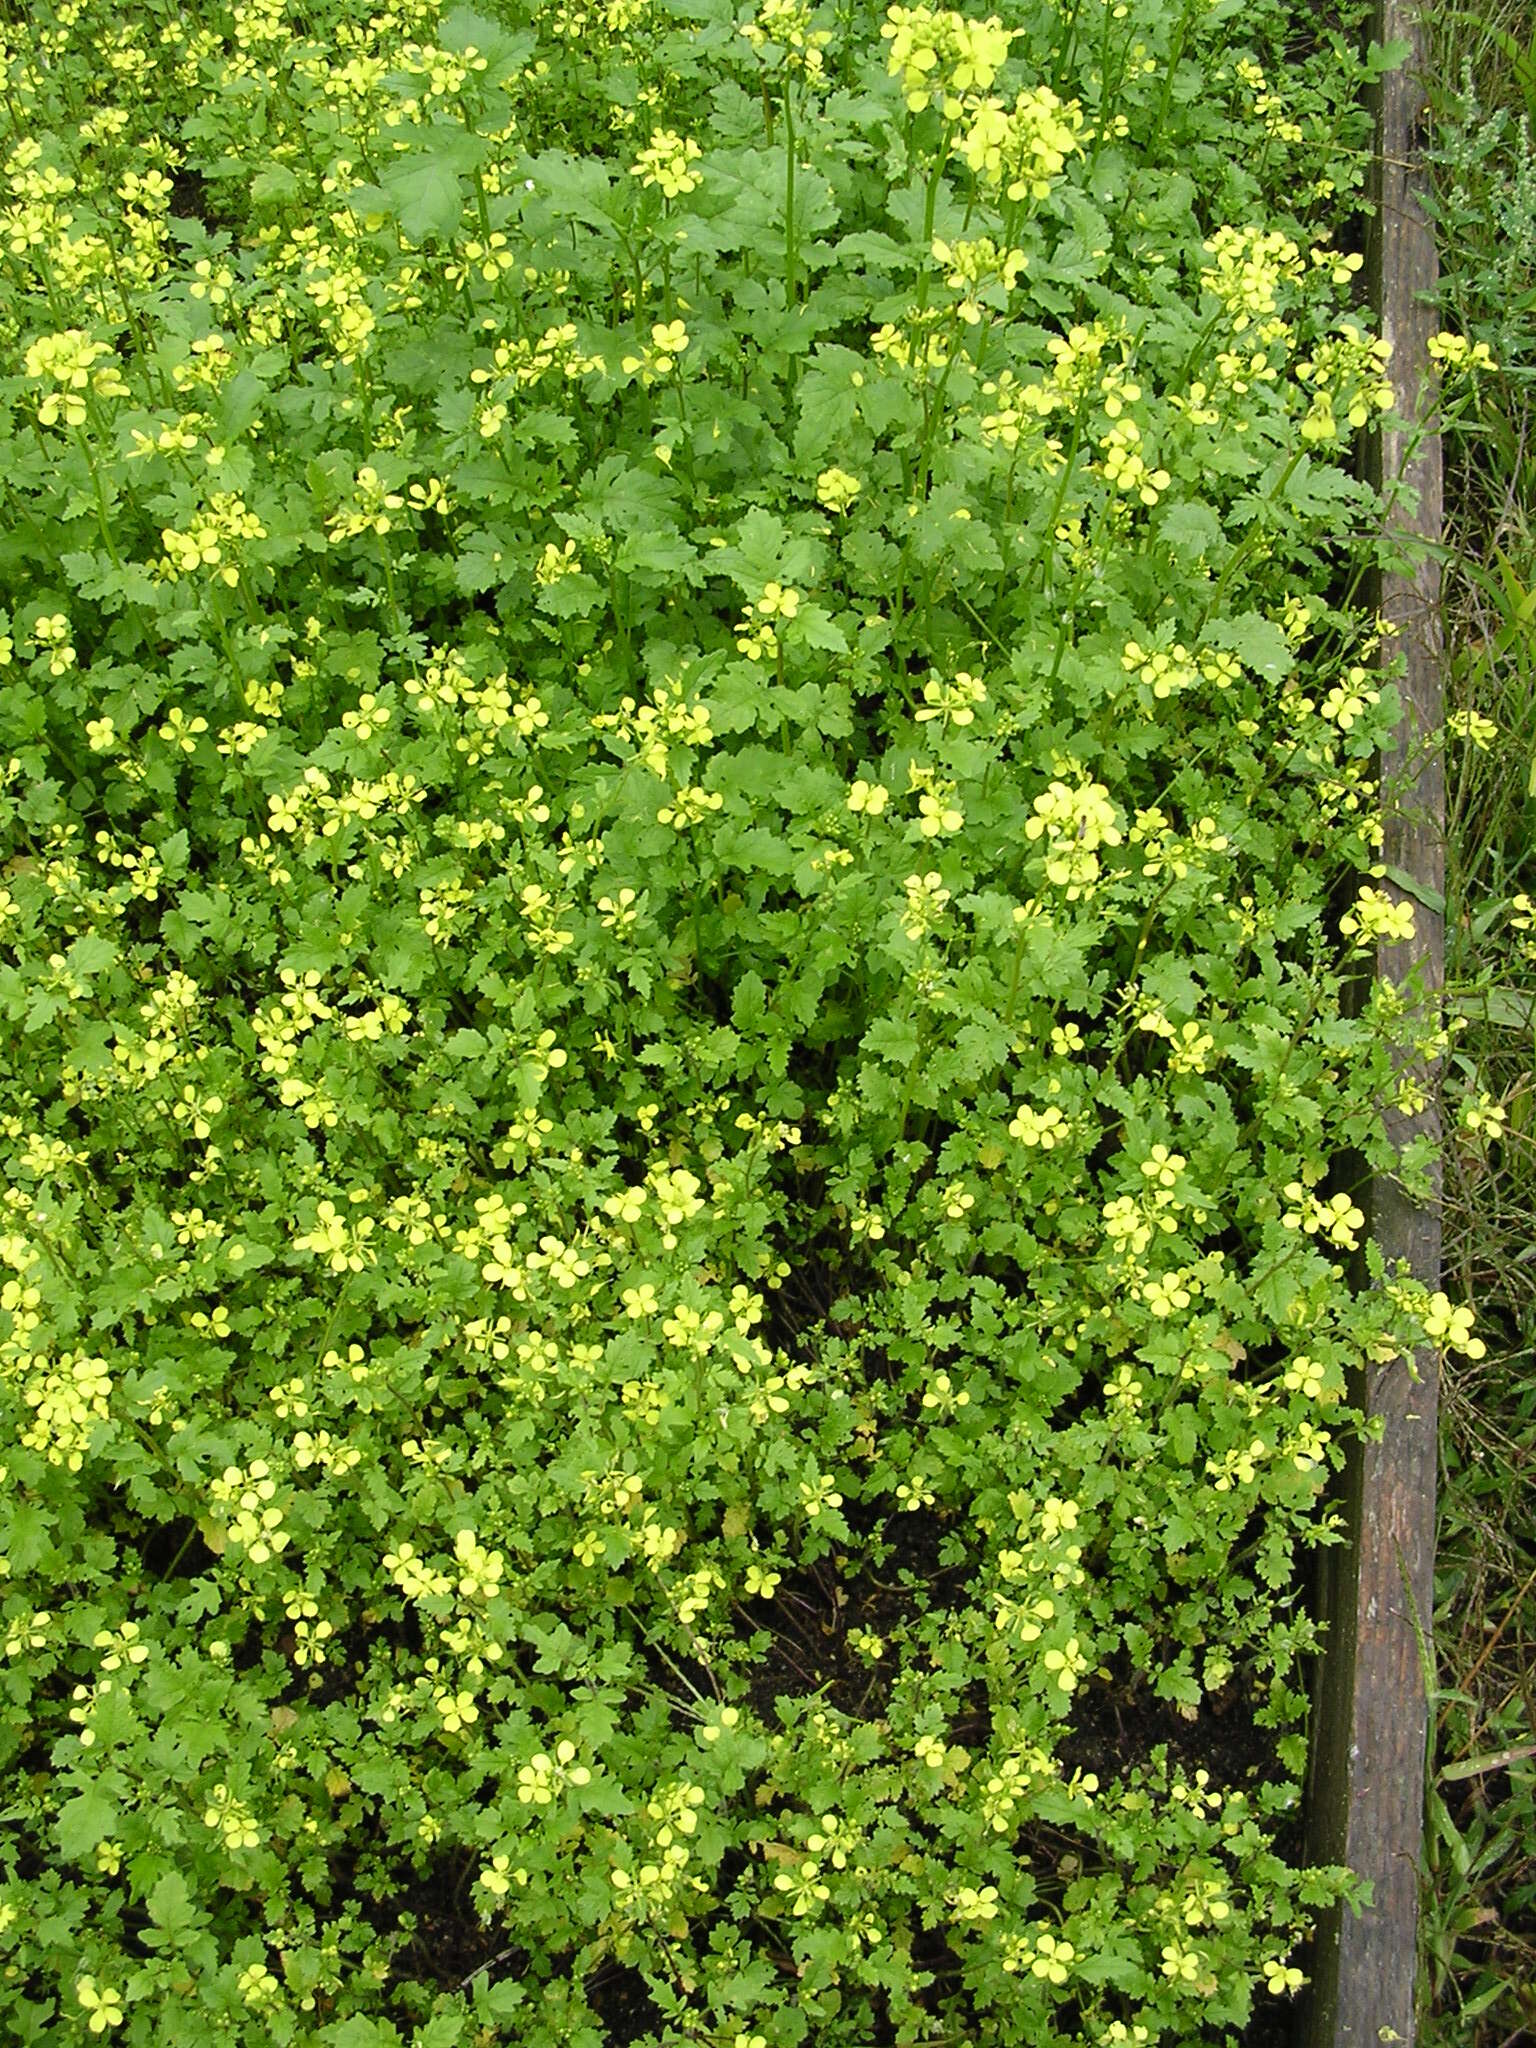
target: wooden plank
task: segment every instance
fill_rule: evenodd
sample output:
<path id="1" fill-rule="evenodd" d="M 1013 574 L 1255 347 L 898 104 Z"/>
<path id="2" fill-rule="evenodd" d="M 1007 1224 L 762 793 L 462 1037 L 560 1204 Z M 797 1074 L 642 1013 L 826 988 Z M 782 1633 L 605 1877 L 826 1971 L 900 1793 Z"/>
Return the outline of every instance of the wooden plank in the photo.
<path id="1" fill-rule="evenodd" d="M 1321 1606 L 1329 1631 L 1318 1688 L 1308 1800 L 1312 1854 L 1371 1879 L 1375 1903 L 1362 1915 L 1330 1914 L 1313 1943 L 1311 1994 L 1298 2019 L 1305 2048 L 1372 2048 L 1415 2040 L 1416 1936 L 1428 1706 L 1418 1629 L 1428 1641 L 1432 1610 L 1437 1424 L 1437 1359 L 1424 1351 L 1412 1379 L 1402 1363 L 1370 1369 L 1360 1390 L 1367 1412 L 1383 1422 L 1382 1441 L 1354 1448 L 1340 1503 L 1349 1543 L 1325 1554 Z M 1427 1021 L 1439 1022 L 1444 949 L 1443 898 L 1444 771 L 1435 743 L 1444 722 L 1438 563 L 1413 541 L 1438 542 L 1442 528 L 1442 472 L 1427 340 L 1439 324 L 1425 298 L 1438 279 L 1434 238 L 1419 201 L 1425 41 L 1415 0 L 1377 0 L 1374 40 L 1412 44 L 1408 66 L 1381 81 L 1377 98 L 1376 216 L 1367 252 L 1367 274 L 1382 333 L 1393 343 L 1389 367 L 1400 414 L 1428 428 L 1416 445 L 1401 430 L 1382 431 L 1371 451 L 1371 481 L 1389 492 L 1388 528 L 1404 540 L 1411 571 L 1382 575 L 1376 595 L 1380 611 L 1398 630 L 1385 649 L 1405 654 L 1404 715 L 1394 746 L 1383 754 L 1384 863 L 1413 879 L 1417 939 L 1379 950 L 1375 971 L 1396 983 L 1421 970 Z M 1405 1259 L 1418 1279 L 1438 1288 L 1441 1250 L 1438 1169 L 1430 1203 L 1414 1203 L 1390 1175 L 1373 1179 L 1367 1201 L 1368 1227 L 1389 1260 Z M 1426 1105 L 1412 1114 L 1390 1109 L 1386 1119 L 1395 1143 L 1440 1138 L 1437 1060 L 1421 1072 Z M 1393 478 L 1410 488 L 1392 496 Z"/>

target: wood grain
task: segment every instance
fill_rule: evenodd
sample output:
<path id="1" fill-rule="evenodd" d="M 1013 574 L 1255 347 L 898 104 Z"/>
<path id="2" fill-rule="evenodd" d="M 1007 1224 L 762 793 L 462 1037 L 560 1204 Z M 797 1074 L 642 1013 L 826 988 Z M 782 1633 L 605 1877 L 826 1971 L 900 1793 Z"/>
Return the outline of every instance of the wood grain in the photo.
<path id="1" fill-rule="evenodd" d="M 1349 1544 L 1326 1553 L 1321 1603 L 1329 1634 L 1317 1691 L 1308 1807 L 1312 1854 L 1346 1864 L 1373 1884 L 1374 1905 L 1360 1915 L 1332 1914 L 1314 1940 L 1311 1992 L 1299 2018 L 1304 2048 L 1370 2048 L 1415 2040 L 1416 1941 L 1428 1708 L 1421 1630 L 1427 1647 L 1432 1608 L 1437 1426 L 1437 1360 L 1427 1351 L 1416 1358 L 1414 1378 L 1403 1363 L 1371 1369 L 1358 1393 L 1383 1426 L 1381 1442 L 1355 1447 L 1339 1503 Z M 1405 656 L 1402 723 L 1382 763 L 1386 865 L 1412 880 L 1417 939 L 1379 950 L 1376 973 L 1411 990 L 1428 1023 L 1438 1024 L 1443 976 L 1444 782 L 1437 742 L 1444 720 L 1438 561 L 1425 546 L 1442 538 L 1442 470 L 1427 339 L 1440 325 L 1427 299 L 1438 279 L 1434 238 L 1418 198 L 1425 40 L 1412 0 L 1377 0 L 1374 39 L 1414 46 L 1407 66 L 1383 79 L 1377 91 L 1376 218 L 1367 251 L 1367 276 L 1381 331 L 1393 343 L 1389 369 L 1401 416 L 1420 423 L 1420 431 L 1383 430 L 1370 451 L 1370 479 L 1388 494 L 1388 523 L 1404 567 L 1381 576 L 1375 595 L 1382 615 L 1397 629 L 1384 651 Z M 1439 1169 L 1429 1201 L 1417 1201 L 1389 1174 L 1373 1178 L 1366 1205 L 1370 1232 L 1390 1261 L 1401 1259 L 1432 1289 L 1440 1284 Z M 1419 1068 L 1427 1105 L 1417 1113 L 1387 1112 L 1393 1142 L 1440 1138 L 1437 1059 Z"/>

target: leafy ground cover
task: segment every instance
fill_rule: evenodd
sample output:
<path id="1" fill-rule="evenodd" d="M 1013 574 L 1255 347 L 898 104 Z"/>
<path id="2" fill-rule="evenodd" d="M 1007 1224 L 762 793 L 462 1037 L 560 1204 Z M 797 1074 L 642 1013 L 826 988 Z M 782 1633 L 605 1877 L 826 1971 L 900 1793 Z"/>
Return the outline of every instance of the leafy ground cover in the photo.
<path id="1" fill-rule="evenodd" d="M 1381 868 L 1373 754 L 1397 707 L 1359 591 L 1376 519 L 1351 443 L 1394 400 L 1352 253 L 1369 142 L 1353 22 L 1288 52 L 1281 9 L 1026 3 L 997 16 L 714 0 L 323 12 L 262 5 L 36 12 L 6 32 L 3 789 L 4 1227 L 0 2007 L 10 2037 L 375 2044 L 699 2042 L 727 2048 L 1253 2040 L 1301 1982 L 1310 1910 L 1356 1888 L 1298 1860 L 1308 1667 L 1307 1553 L 1335 1535 L 1325 1488 L 1351 1427 L 1348 1374 L 1426 1342 L 1477 1356 L 1470 1312 L 1382 1270 L 1353 1195 L 1385 1153 L 1378 1104 L 1442 1044 L 1406 994 L 1360 981 L 1381 937 L 1411 938 L 1414 908 Z"/>
<path id="2" fill-rule="evenodd" d="M 1449 559 L 1446 566 L 1447 678 L 1455 755 L 1450 781 L 1448 990 L 1464 1021 L 1451 1078 L 1456 1137 L 1446 1151 L 1447 1284 L 1475 1299 L 1486 1325 L 1486 1356 L 1452 1361 L 1443 1382 L 1445 1426 L 1435 1639 L 1440 1697 L 1428 1800 L 1423 1998 L 1426 2040 L 1482 2048 L 1512 2048 L 1536 2037 L 1536 1661 L 1536 1527 L 1532 1514 L 1536 1432 L 1530 1361 L 1536 1344 L 1536 1167 L 1532 1120 L 1533 816 L 1536 710 L 1532 623 L 1536 618 L 1536 475 L 1530 458 L 1536 298 L 1536 166 L 1529 127 L 1536 114 L 1536 66 L 1526 9 L 1450 10 L 1435 21 L 1433 161 L 1444 318 L 1485 347 L 1495 366 L 1478 372 L 1476 400 L 1446 434 Z"/>

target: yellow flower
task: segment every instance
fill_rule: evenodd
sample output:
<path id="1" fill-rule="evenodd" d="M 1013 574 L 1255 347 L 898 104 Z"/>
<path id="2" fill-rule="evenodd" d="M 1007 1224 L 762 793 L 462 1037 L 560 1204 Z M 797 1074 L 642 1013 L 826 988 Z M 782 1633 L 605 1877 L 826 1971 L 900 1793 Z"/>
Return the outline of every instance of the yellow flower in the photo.
<path id="1" fill-rule="evenodd" d="M 1452 736 L 1471 743 L 1481 751 L 1486 751 L 1501 729 L 1496 723 L 1470 708 L 1462 708 L 1448 713 L 1445 722 L 1446 732 Z"/>
<path id="2" fill-rule="evenodd" d="M 128 389 L 114 363 L 95 368 L 100 360 L 113 354 L 108 344 L 92 341 L 81 329 L 71 329 L 40 338 L 27 349 L 24 362 L 28 377 L 50 382 L 57 388 L 43 397 L 36 415 L 41 426 L 54 426 L 61 420 L 69 427 L 81 427 L 88 417 L 85 393 L 89 390 L 101 397 L 123 397 Z"/>
<path id="3" fill-rule="evenodd" d="M 688 193 L 700 184 L 700 178 L 688 167 L 700 159 L 702 152 L 698 143 L 667 129 L 652 132 L 650 142 L 630 168 L 630 175 L 641 177 L 643 187 L 659 187 L 667 199 Z"/>
<path id="4" fill-rule="evenodd" d="M 242 2002 L 254 2008 L 275 2003 L 281 1993 L 277 1978 L 265 1962 L 256 1962 L 243 1969 L 236 1983 Z"/>
<path id="5" fill-rule="evenodd" d="M 1457 1350 L 1469 1358 L 1478 1359 L 1486 1355 L 1486 1343 L 1473 1335 L 1474 1317 L 1471 1309 L 1464 1306 L 1453 1306 L 1445 1293 L 1437 1291 L 1431 1296 L 1424 1324 L 1426 1337 L 1437 1346 Z"/>
<path id="6" fill-rule="evenodd" d="M 227 1848 L 235 1851 L 258 1847 L 260 1834 L 251 1811 L 244 1803 L 235 1798 L 226 1785 L 218 1784 L 212 1790 L 209 1804 L 204 1813 L 204 1824 L 220 1833 Z"/>
<path id="7" fill-rule="evenodd" d="M 1448 331 L 1440 331 L 1428 338 L 1426 346 L 1430 358 L 1446 369 L 1479 369 L 1496 370 L 1498 366 L 1485 342 L 1470 343 L 1463 337 Z"/>
<path id="8" fill-rule="evenodd" d="M 924 838 L 959 832 L 964 824 L 964 815 L 949 798 L 925 791 L 919 798 L 919 829 Z"/>
<path id="9" fill-rule="evenodd" d="M 797 591 L 772 581 L 766 584 L 755 608 L 759 615 L 767 618 L 780 617 L 791 620 L 797 615 L 800 599 Z"/>
<path id="10" fill-rule="evenodd" d="M 1055 1675 L 1057 1688 L 1064 1693 L 1071 1693 L 1077 1686 L 1080 1676 L 1087 1668 L 1087 1659 L 1081 1650 L 1079 1639 L 1074 1636 L 1069 1639 L 1063 1648 L 1046 1650 L 1043 1661 L 1046 1669 Z"/>
<path id="11" fill-rule="evenodd" d="M 94 2035 L 123 2024 L 124 2016 L 121 1990 L 107 1986 L 98 1987 L 93 1977 L 86 1975 L 78 1980 L 75 1988 L 76 1998 L 82 2010 L 89 2014 L 88 2028 Z"/>
<path id="12" fill-rule="evenodd" d="M 1475 1101 L 1465 1104 L 1460 1111 L 1459 1120 L 1462 1127 L 1472 1133 L 1496 1138 L 1502 1135 L 1507 1121 L 1507 1110 L 1485 1092 L 1480 1092 Z"/>
<path id="13" fill-rule="evenodd" d="M 796 1917 L 802 1917 L 812 1910 L 815 1903 L 823 1903 L 830 1899 L 830 1891 L 826 1884 L 820 1881 L 820 1866 L 812 1859 L 806 1859 L 800 1863 L 798 1874 L 780 1873 L 774 1880 L 775 1889 L 795 1895 L 792 1911 Z"/>
<path id="14" fill-rule="evenodd" d="M 846 512 L 863 487 L 860 479 L 835 466 L 822 471 L 817 477 L 817 498 L 828 509 L 837 513 Z"/>
<path id="15" fill-rule="evenodd" d="M 1072 1944 L 1045 1932 L 1038 1937 L 1035 1954 L 1030 1964 L 1030 1972 L 1037 1978 L 1059 1985 L 1067 1983 L 1077 1952 Z"/>
<path id="16" fill-rule="evenodd" d="M 816 1520 L 825 1509 L 837 1510 L 843 1505 L 843 1496 L 835 1490 L 830 1479 L 822 1475 L 814 1483 L 801 1482 L 799 1489 L 806 1513 L 811 1518 Z"/>
<path id="17" fill-rule="evenodd" d="M 444 1733 L 451 1734 L 459 1732 L 479 1718 L 478 1708 L 471 1693 L 464 1690 L 453 1692 L 443 1690 L 434 1694 L 434 1705 L 441 1719 Z"/>
<path id="18" fill-rule="evenodd" d="M 1009 1134 L 1030 1148 L 1039 1147 L 1047 1152 L 1070 1137 L 1070 1127 L 1059 1108 L 1052 1106 L 1038 1113 L 1028 1104 L 1019 1107 L 1008 1127 Z"/>
<path id="19" fill-rule="evenodd" d="M 1162 1974 L 1171 1979 L 1181 1982 L 1192 1982 L 1200 1975 L 1203 1959 L 1199 1950 L 1183 1950 L 1174 1943 L 1162 1947 Z"/>

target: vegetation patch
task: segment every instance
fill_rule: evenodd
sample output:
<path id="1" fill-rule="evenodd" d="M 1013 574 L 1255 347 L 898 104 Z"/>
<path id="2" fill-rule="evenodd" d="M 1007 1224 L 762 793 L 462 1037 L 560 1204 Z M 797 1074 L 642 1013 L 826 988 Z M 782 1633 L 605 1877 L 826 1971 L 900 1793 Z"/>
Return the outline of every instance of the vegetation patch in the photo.
<path id="1" fill-rule="evenodd" d="M 0 886 L 1 1259 L 0 2017 L 10 2040 L 758 2048 L 1251 2042 L 1300 1981 L 1311 1912 L 1359 1887 L 1295 1849 L 1314 1626 L 1304 1595 L 1363 1362 L 1479 1345 L 1468 1311 L 1390 1272 L 1362 1237 L 1361 1176 L 1388 1165 L 1422 1188 L 1429 1158 L 1392 1159 L 1380 1116 L 1442 1044 L 1406 992 L 1369 979 L 1380 940 L 1412 938 L 1414 902 L 1382 866 L 1374 755 L 1398 704 L 1359 590 L 1380 508 L 1353 468 L 1354 438 L 1394 403 L 1353 254 L 1369 140 L 1353 22 L 1289 58 L 1282 7 L 1019 0 L 1001 14 L 704 0 L 142 8 L 78 2 L 6 29 Z"/>
<path id="2" fill-rule="evenodd" d="M 1449 1362 L 1442 1380 L 1443 1445 L 1435 1638 L 1437 1719 L 1428 1796 L 1421 1942 L 1423 2037 L 1436 2048 L 1497 2048 L 1536 2030 L 1536 1661 L 1536 1527 L 1530 1509 L 1536 1472 L 1536 1403 L 1530 1364 L 1536 1345 L 1536 1150 L 1533 1146 L 1532 975 L 1535 959 L 1536 668 L 1531 627 L 1536 615 L 1536 466 L 1531 457 L 1533 350 L 1529 309 L 1536 304 L 1536 64 L 1527 9 L 1503 5 L 1448 12 L 1433 22 L 1431 192 L 1441 267 L 1441 318 L 1482 351 L 1469 403 L 1450 409 L 1445 424 L 1447 543 L 1444 610 L 1451 753 L 1447 781 L 1447 994 L 1459 1034 L 1449 1076 L 1445 1187 L 1446 1285 L 1477 1304 L 1486 1351 Z"/>

